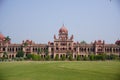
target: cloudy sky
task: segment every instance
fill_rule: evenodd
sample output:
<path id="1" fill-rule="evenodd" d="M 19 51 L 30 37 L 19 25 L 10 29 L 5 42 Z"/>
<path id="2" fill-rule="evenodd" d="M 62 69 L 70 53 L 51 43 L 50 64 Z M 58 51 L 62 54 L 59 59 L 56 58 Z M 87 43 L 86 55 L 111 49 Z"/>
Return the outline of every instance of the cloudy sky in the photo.
<path id="1" fill-rule="evenodd" d="M 6 36 L 10 36 L 10 39 L 11 37 L 13 43 L 21 43 L 23 39 L 24 40 L 29 39 L 34 41 L 37 43 L 46 43 L 49 41 L 54 41 L 53 37 L 55 33 L 58 36 L 58 32 L 61 26 L 64 24 L 66 28 L 67 28 L 69 32 L 69 36 L 73 34 L 74 36 L 74 41 L 80 41 L 84 40 L 88 43 L 89 43 L 95 40 L 105 40 L 106 43 L 113 43 L 118 39 L 120 39 L 120 0 L 0 0 L 0 32 Z"/>

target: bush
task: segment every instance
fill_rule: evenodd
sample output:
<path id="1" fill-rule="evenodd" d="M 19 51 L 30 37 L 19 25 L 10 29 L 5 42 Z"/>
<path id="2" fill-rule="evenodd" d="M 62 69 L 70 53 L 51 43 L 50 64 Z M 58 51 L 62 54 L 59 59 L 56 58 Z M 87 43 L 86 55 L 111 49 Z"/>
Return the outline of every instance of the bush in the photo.
<path id="1" fill-rule="evenodd" d="M 32 60 L 33 60 L 37 61 L 41 59 L 41 57 L 39 55 L 35 54 L 31 54 L 31 56 Z"/>
<path id="2" fill-rule="evenodd" d="M 63 61 L 67 58 L 66 57 L 64 53 L 61 58 Z"/>
<path id="3" fill-rule="evenodd" d="M 24 52 L 22 51 L 18 51 L 16 57 L 24 57 Z"/>
<path id="4" fill-rule="evenodd" d="M 73 57 L 71 53 L 68 58 L 71 62 L 73 59 Z"/>
<path id="5" fill-rule="evenodd" d="M 46 55 L 45 58 L 45 60 L 49 61 L 50 60 L 50 56 L 48 55 Z"/>
<path id="6" fill-rule="evenodd" d="M 95 55 L 95 60 L 101 60 L 101 55 L 97 54 L 99 55 Z"/>
<path id="7" fill-rule="evenodd" d="M 95 60 L 94 56 L 95 57 L 94 53 L 93 55 L 92 53 L 90 56 L 89 54 L 89 58 L 91 61 Z"/>
<path id="8" fill-rule="evenodd" d="M 32 55 L 31 54 L 27 54 L 26 57 L 26 58 L 30 60 L 31 58 L 32 60 Z"/>
<path id="9" fill-rule="evenodd" d="M 107 59 L 107 55 L 104 53 L 102 54 L 101 55 L 101 60 L 106 60 Z"/>
<path id="10" fill-rule="evenodd" d="M 83 60 L 87 61 L 88 59 L 89 61 L 89 57 L 85 55 L 83 58 Z"/>
<path id="11" fill-rule="evenodd" d="M 114 54 L 110 54 L 110 60 L 115 60 L 119 58 L 120 57 Z"/>
<path id="12" fill-rule="evenodd" d="M 94 60 L 106 60 L 107 59 L 107 55 L 105 53 L 101 53 L 103 54 L 94 55 Z"/>
<path id="13" fill-rule="evenodd" d="M 57 54 L 56 53 L 55 60 L 59 60 L 59 55 Z"/>
<path id="14" fill-rule="evenodd" d="M 80 55 L 77 55 L 77 61 L 81 60 L 81 59 Z"/>

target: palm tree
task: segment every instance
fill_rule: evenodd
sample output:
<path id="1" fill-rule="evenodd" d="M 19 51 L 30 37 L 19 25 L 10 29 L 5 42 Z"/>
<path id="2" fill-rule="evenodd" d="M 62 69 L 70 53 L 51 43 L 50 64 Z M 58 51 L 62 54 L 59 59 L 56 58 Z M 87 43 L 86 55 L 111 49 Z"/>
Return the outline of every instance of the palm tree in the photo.
<path id="1" fill-rule="evenodd" d="M 5 42 L 8 42 L 12 39 L 8 36 L 6 37 L 5 38 Z"/>

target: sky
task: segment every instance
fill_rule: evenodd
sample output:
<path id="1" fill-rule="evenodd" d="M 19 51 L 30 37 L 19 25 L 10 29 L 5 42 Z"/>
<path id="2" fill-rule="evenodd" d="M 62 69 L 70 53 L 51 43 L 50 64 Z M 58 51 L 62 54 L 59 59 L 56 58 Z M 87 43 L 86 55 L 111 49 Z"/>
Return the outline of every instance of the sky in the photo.
<path id="1" fill-rule="evenodd" d="M 11 38 L 12 43 L 22 43 L 22 41 L 28 39 L 32 40 L 37 43 L 46 43 L 47 45 L 48 41 L 54 42 L 54 38 L 53 37 L 55 33 L 57 37 L 58 36 L 58 32 L 62 25 L 64 24 L 64 26 L 68 29 L 69 37 L 73 34 L 74 36 L 74 41 L 77 42 L 85 41 L 88 43 L 90 43 L 96 40 L 105 40 L 105 43 L 115 43 L 116 40 L 120 39 L 120 0 L 0 0 L 0 31 L 3 35 L 8 36 Z"/>

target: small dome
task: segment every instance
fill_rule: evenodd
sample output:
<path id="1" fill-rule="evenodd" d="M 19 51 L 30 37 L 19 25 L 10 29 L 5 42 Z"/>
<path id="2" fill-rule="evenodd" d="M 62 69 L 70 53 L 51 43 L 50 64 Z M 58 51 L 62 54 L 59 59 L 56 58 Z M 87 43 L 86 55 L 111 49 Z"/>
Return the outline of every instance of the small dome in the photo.
<path id="1" fill-rule="evenodd" d="M 0 39 L 4 39 L 5 38 L 3 34 L 1 32 L 0 34 Z"/>
<path id="2" fill-rule="evenodd" d="M 59 29 L 59 33 L 68 33 L 68 31 L 66 27 L 65 27 L 63 23 L 63 26 Z"/>

